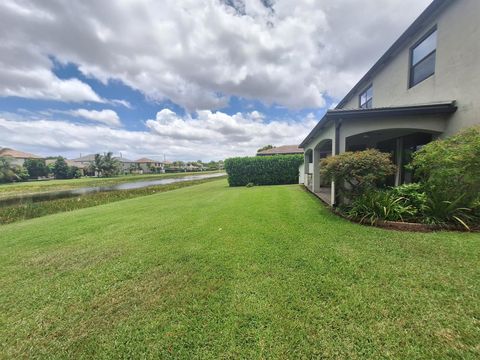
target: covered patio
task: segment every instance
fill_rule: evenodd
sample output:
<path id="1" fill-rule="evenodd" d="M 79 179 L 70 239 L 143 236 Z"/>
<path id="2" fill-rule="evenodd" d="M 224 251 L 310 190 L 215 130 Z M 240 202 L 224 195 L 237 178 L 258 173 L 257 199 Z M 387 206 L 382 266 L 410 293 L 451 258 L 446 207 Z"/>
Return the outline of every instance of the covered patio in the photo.
<path id="1" fill-rule="evenodd" d="M 445 131 L 448 119 L 457 108 L 453 100 L 439 103 L 399 107 L 345 110 L 329 110 L 307 137 L 300 146 L 305 149 L 305 186 L 318 197 L 327 203 L 333 206 L 336 200 L 335 185 L 321 178 L 320 169 L 320 162 L 323 158 L 348 151 L 360 151 L 370 148 L 374 148 L 391 154 L 393 162 L 397 169 L 395 175 L 388 179 L 388 185 L 395 186 L 412 181 L 412 174 L 405 166 L 410 162 L 413 153 L 429 142 L 440 136 Z"/>

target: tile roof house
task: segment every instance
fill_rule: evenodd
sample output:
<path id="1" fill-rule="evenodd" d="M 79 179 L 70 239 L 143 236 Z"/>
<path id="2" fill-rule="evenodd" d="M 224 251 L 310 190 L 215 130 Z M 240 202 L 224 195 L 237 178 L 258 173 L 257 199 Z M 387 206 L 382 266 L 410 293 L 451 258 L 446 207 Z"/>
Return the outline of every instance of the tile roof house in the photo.
<path id="1" fill-rule="evenodd" d="M 146 158 L 144 158 L 146 157 L 135 160 L 135 162 L 143 172 L 143 173 L 160 172 L 164 172 L 164 162 L 152 159 Z"/>
<path id="2" fill-rule="evenodd" d="M 89 155 L 82 156 L 71 160 L 74 164 L 74 166 L 81 167 L 81 166 L 85 167 L 91 164 L 95 159 L 95 155 L 97 154 L 87 154 Z M 135 161 L 119 156 L 121 157 L 112 157 L 117 160 L 121 163 L 123 173 L 124 172 L 130 172 L 132 165 L 136 165 Z"/>
<path id="3" fill-rule="evenodd" d="M 9 148 L 0 148 L 0 157 L 3 157 L 10 158 L 12 164 L 22 166 L 24 163 L 26 159 L 43 159 L 43 157 L 38 155 Z"/>
<path id="4" fill-rule="evenodd" d="M 345 152 L 374 148 L 391 153 L 397 170 L 390 186 L 411 182 L 412 174 L 405 166 L 410 161 L 412 153 L 435 138 L 449 136 L 464 128 L 480 123 L 480 93 L 477 88 L 480 83 L 480 0 L 434 0 L 348 93 L 334 109 L 328 111 L 302 142 L 300 146 L 305 150 L 304 185 L 331 205 L 335 205 L 337 195 L 334 185 L 320 179 L 320 160 L 325 157 Z"/>
<path id="5" fill-rule="evenodd" d="M 281 146 L 275 147 L 274 148 L 257 152 L 257 156 L 261 156 L 280 155 L 303 154 L 304 150 L 297 145 L 285 145 Z"/>

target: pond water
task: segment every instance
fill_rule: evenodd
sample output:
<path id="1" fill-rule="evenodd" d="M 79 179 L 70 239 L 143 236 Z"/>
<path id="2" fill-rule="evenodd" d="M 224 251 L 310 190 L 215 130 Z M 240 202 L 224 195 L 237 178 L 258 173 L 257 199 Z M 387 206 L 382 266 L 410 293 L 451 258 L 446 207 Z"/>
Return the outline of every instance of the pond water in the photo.
<path id="1" fill-rule="evenodd" d="M 162 179 L 130 182 L 121 183 L 109 186 L 86 187 L 67 190 L 56 191 L 22 195 L 8 198 L 0 199 L 0 207 L 9 206 L 25 202 L 36 202 L 45 201 L 63 198 L 78 197 L 93 193 L 114 191 L 123 190 L 130 190 L 143 188 L 152 186 L 165 185 L 182 182 L 196 180 L 206 179 L 224 176 L 227 174 L 223 173 L 214 173 L 216 174 L 192 175 L 182 177 Z"/>

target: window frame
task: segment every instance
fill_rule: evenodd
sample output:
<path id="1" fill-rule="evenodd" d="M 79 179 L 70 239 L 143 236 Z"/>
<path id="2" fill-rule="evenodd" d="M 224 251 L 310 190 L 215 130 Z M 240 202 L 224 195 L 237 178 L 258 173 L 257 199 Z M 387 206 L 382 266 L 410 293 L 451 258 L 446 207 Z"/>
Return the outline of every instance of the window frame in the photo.
<path id="1" fill-rule="evenodd" d="M 359 105 L 359 109 L 369 109 L 373 108 L 373 83 L 371 83 L 371 84 L 364 88 L 364 90 L 359 94 L 358 99 Z M 372 92 L 372 95 L 370 99 L 371 99 L 372 105 L 371 107 L 362 107 L 362 95 L 366 94 L 371 88 Z M 366 104 L 370 101 L 368 100 L 364 103 Z"/>
<path id="2" fill-rule="evenodd" d="M 416 42 L 410 47 L 409 52 L 409 63 L 408 86 L 409 89 L 421 83 L 431 77 L 436 73 L 436 64 L 437 60 L 436 55 L 438 44 L 438 34 L 437 29 L 438 31 L 437 25 L 436 25 L 428 31 Z M 434 50 L 427 54 L 422 58 L 414 65 L 413 62 L 414 50 L 426 40 L 430 36 L 437 31 L 437 42 Z M 430 56 L 435 53 L 435 62 L 433 72 L 426 77 L 419 81 L 415 83 L 414 80 L 414 69 L 420 64 L 430 57 Z"/>

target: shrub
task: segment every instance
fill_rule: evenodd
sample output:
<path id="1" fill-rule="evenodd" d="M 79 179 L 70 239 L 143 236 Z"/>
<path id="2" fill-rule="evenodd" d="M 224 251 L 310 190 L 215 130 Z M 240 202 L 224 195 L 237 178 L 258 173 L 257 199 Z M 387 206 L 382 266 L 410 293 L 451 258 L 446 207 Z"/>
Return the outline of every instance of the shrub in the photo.
<path id="1" fill-rule="evenodd" d="M 425 188 L 428 195 L 440 201 L 445 201 L 454 202 L 461 207 L 466 207 L 471 206 L 480 192 L 480 126 L 476 126 L 465 130 L 452 137 L 440 140 L 436 140 L 426 145 L 420 150 L 415 153 L 410 167 L 412 168 L 416 177 L 425 184 Z M 458 199 L 461 199 L 461 204 L 458 203 Z"/>
<path id="2" fill-rule="evenodd" d="M 288 184 L 298 183 L 299 167 L 304 162 L 303 155 L 274 155 L 276 156 L 240 157 L 227 159 L 225 162 L 225 168 L 228 175 L 228 181 L 230 186 L 244 186 L 250 183 L 257 185 L 265 185 Z"/>
<path id="3" fill-rule="evenodd" d="M 461 197 L 453 201 L 443 200 L 443 197 L 431 195 L 429 196 L 425 193 L 421 184 L 406 184 L 398 187 L 391 188 L 387 190 L 371 190 L 355 198 L 348 206 L 344 207 L 344 211 L 349 218 L 357 220 L 363 223 L 367 222 L 373 225 L 380 220 L 393 221 L 408 221 L 443 226 L 449 226 L 454 225 L 463 227 L 469 230 L 471 226 L 477 226 L 480 218 L 480 201 L 478 200 L 470 207 L 461 206 L 463 198 Z"/>
<path id="4" fill-rule="evenodd" d="M 368 150 L 356 152 L 347 152 L 323 159 L 320 165 L 321 175 L 330 181 L 335 181 L 336 186 L 342 196 L 352 200 L 356 197 L 361 195 L 370 190 L 383 186 L 388 176 L 393 175 L 395 171 L 395 167 L 390 159 L 390 154 L 383 153 L 375 149 L 368 149 Z"/>
<path id="5" fill-rule="evenodd" d="M 463 206 L 464 201 L 464 197 L 463 195 L 452 201 L 444 200 L 444 194 L 437 195 L 432 193 L 428 198 L 425 211 L 422 218 L 422 222 L 429 224 L 441 225 L 442 226 L 453 224 L 454 225 L 460 225 L 470 231 L 470 226 L 479 224 L 475 209 Z"/>
<path id="6" fill-rule="evenodd" d="M 423 214 L 426 209 L 428 200 L 427 195 L 422 184 L 418 183 L 412 183 L 410 184 L 404 184 L 397 187 L 394 187 L 390 190 L 393 196 L 397 197 L 402 199 L 401 203 L 406 206 L 411 206 L 415 211 L 412 217 Z"/>
<path id="7" fill-rule="evenodd" d="M 74 166 L 68 166 L 64 158 L 60 156 L 56 160 L 51 166 L 51 170 L 54 175 L 56 179 L 68 179 L 77 178 L 81 177 L 82 173 L 80 169 L 78 167 Z"/>
<path id="8" fill-rule="evenodd" d="M 414 216 L 417 211 L 413 206 L 405 202 L 405 198 L 396 195 L 390 190 L 371 190 L 359 196 L 352 201 L 347 210 L 346 213 L 349 218 L 357 220 L 363 223 L 367 222 L 373 225 L 380 220 L 395 221 L 403 221 Z"/>
<path id="9" fill-rule="evenodd" d="M 45 163 L 45 160 L 41 159 L 26 159 L 24 163 L 24 166 L 28 172 L 30 180 L 31 179 L 36 179 L 39 177 L 43 177 L 48 176 L 49 170 Z"/>

